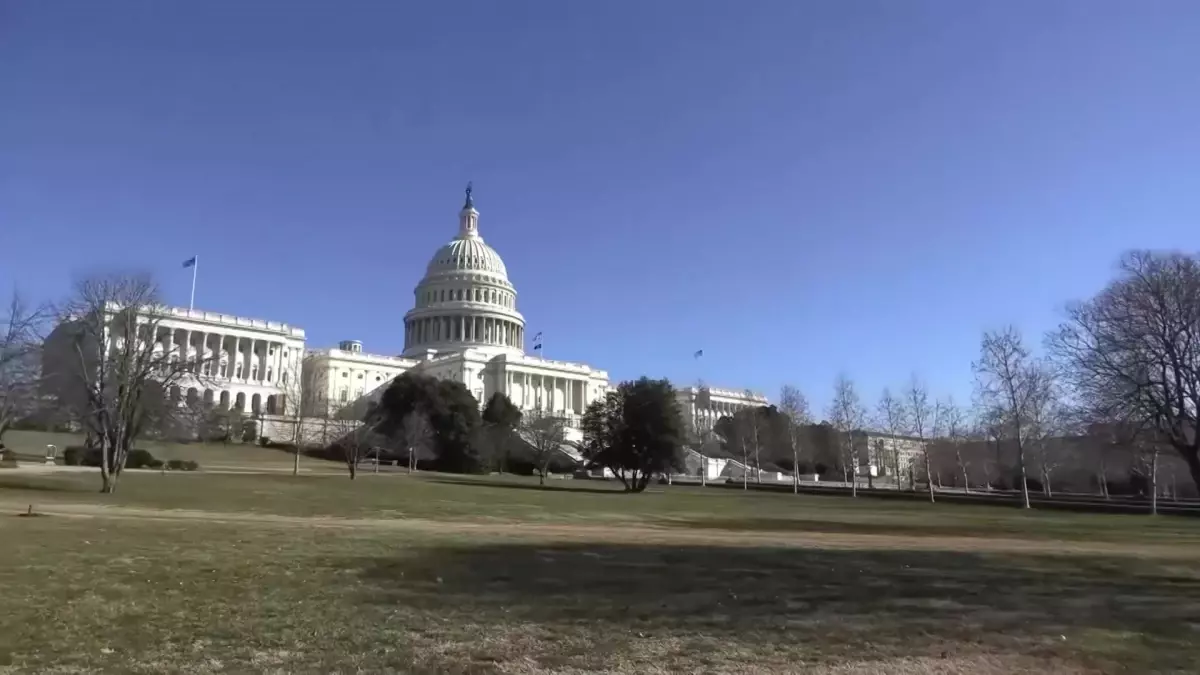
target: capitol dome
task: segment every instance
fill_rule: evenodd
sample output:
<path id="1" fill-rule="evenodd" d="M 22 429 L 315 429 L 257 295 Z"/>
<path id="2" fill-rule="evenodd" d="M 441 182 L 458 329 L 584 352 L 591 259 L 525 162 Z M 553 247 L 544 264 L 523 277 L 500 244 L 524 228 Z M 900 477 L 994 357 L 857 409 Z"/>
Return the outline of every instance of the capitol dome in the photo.
<path id="1" fill-rule="evenodd" d="M 506 266 L 497 252 L 483 240 L 478 231 L 479 212 L 474 208 L 471 188 L 468 184 L 465 203 L 459 215 L 459 230 L 457 236 L 438 250 L 428 264 L 425 275 L 414 290 L 414 307 L 405 316 L 405 357 L 415 357 L 431 351 L 452 352 L 471 348 L 495 353 L 524 354 L 524 319 L 516 308 L 516 290 L 508 279 Z"/>

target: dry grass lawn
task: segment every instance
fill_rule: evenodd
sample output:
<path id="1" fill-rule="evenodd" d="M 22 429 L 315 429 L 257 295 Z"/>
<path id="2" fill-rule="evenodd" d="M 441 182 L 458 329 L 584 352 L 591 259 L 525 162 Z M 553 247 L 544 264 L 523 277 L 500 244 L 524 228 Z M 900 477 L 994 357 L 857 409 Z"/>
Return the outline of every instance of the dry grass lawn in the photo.
<path id="1" fill-rule="evenodd" d="M 1188 519 L 1049 513 L 665 487 L 641 496 L 622 495 L 590 481 L 538 491 L 526 481 L 425 476 L 323 477 L 128 474 L 119 494 L 102 499 L 94 476 L 23 477 L 4 474 L 0 484 L 0 673 L 188 672 L 731 673 L 1194 673 L 1200 670 L 1200 524 Z M 32 502 L 42 517 L 17 517 Z"/>

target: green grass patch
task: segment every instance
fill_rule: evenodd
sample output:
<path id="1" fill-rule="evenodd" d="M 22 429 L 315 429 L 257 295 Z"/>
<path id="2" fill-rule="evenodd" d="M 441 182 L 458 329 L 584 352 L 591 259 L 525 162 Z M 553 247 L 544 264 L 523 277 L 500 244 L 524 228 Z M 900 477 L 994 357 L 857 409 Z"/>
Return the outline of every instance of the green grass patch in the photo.
<path id="1" fill-rule="evenodd" d="M 819 669 L 850 660 L 900 664 L 931 658 L 967 666 L 940 672 L 979 672 L 977 664 L 1033 658 L 1050 673 L 1085 667 L 1112 672 L 1188 672 L 1198 654 L 1194 645 L 1200 613 L 1188 599 L 1200 595 L 1200 570 L 1153 560 L 878 550 L 832 550 L 704 545 L 563 543 L 541 536 L 420 534 L 259 525 L 53 518 L 0 520 L 0 605 L 0 672 L 175 672 L 553 672 L 607 669 L 611 672 L 786 672 L 800 663 Z"/>
<path id="2" fill-rule="evenodd" d="M 1048 512 L 657 485 L 637 496 L 604 481 L 557 481 L 543 489 L 527 478 L 384 474 L 375 476 L 184 473 L 128 473 L 115 495 L 100 496 L 98 472 L 16 473 L 0 478 L 0 673 L 458 672 L 462 673 L 665 672 L 974 673 L 1194 672 L 1200 649 L 1200 530 L 1190 518 Z M 30 504 L 45 517 L 20 518 Z"/>

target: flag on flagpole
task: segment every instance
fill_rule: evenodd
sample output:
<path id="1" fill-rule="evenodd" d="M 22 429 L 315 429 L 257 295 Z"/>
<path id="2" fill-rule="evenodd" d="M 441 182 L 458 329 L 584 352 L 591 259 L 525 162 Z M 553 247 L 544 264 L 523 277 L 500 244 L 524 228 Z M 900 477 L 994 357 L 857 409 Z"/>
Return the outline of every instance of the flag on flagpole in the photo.
<path id="1" fill-rule="evenodd" d="M 542 332 L 540 331 L 533 336 L 533 340 L 535 343 L 540 341 L 542 337 Z"/>
<path id="2" fill-rule="evenodd" d="M 533 346 L 533 351 L 538 351 L 542 349 L 542 345 L 539 343 Z"/>
<path id="3" fill-rule="evenodd" d="M 195 266 L 198 258 L 194 256 L 186 260 L 182 264 L 183 268 L 189 268 Z"/>
<path id="4" fill-rule="evenodd" d="M 694 359 L 697 359 L 703 356 L 703 350 L 701 349 L 702 350 L 698 350 L 693 354 Z"/>

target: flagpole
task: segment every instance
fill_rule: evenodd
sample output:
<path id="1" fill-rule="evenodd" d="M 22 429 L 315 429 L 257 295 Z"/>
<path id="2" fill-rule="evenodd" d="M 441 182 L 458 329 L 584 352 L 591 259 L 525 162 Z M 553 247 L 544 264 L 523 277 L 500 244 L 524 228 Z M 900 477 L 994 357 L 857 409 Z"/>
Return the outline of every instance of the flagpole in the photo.
<path id="1" fill-rule="evenodd" d="M 189 313 L 194 310 L 194 304 L 198 265 L 198 255 L 193 256 L 193 263 L 191 266 L 193 270 L 191 289 L 189 305 Z"/>

